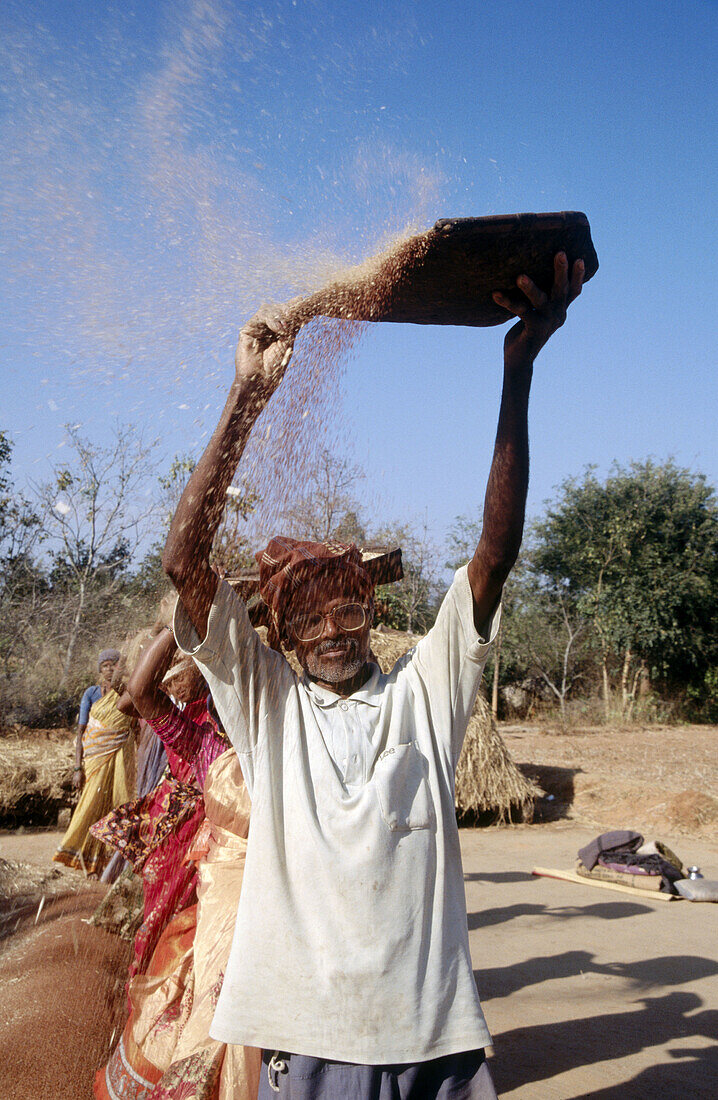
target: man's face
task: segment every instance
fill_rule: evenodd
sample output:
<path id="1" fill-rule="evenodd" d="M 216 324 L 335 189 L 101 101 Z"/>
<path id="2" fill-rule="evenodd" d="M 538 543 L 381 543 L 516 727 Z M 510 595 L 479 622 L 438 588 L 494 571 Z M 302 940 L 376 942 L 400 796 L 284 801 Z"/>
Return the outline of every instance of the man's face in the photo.
<path id="1" fill-rule="evenodd" d="M 370 631 L 373 615 L 373 604 L 367 595 L 360 595 L 340 580 L 329 582 L 325 579 L 317 583 L 309 582 L 297 591 L 286 611 L 285 623 L 286 639 L 295 651 L 298 661 L 311 679 L 330 684 L 342 684 L 356 676 L 368 660 L 370 643 Z M 361 604 L 365 612 L 364 625 L 357 629 L 347 629 L 330 613 L 353 604 Z M 296 636 L 305 633 L 305 616 L 318 614 L 323 616 L 319 636 L 308 641 Z"/>

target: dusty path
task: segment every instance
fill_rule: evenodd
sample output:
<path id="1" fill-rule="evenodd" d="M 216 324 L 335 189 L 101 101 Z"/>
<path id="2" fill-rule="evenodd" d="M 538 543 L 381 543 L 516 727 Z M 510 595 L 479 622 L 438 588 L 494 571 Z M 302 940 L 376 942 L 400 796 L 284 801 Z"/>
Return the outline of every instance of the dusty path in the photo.
<path id="1" fill-rule="evenodd" d="M 533 865 L 571 868 L 578 848 L 596 833 L 567 823 L 548 826 L 462 832 L 470 939 L 478 986 L 495 1043 L 492 1067 L 499 1093 L 506 1100 L 609 1100 L 650 1100 L 654 1097 L 682 1100 L 715 1097 L 718 1078 L 718 905 L 652 901 L 586 886 L 530 876 Z M 680 856 L 700 864 L 707 876 L 718 878 L 718 845 L 661 835 Z"/>
<path id="2" fill-rule="evenodd" d="M 51 866 L 52 857 L 62 838 L 64 832 L 54 829 L 31 829 L 12 831 L 0 831 L 0 858 L 12 859 L 20 861 L 26 861 L 46 866 Z"/>
<path id="3" fill-rule="evenodd" d="M 533 865 L 571 867 L 578 847 L 595 834 L 570 822 L 530 827 L 462 831 L 470 938 L 477 980 L 495 1045 L 491 1068 L 503 1100 L 653 1100 L 698 1100 L 715 1097 L 718 1077 L 718 961 L 718 905 L 659 902 L 531 876 Z M 37 927 L 29 921 L 7 945 L 0 964 L 0 1050 L 13 1052 L 9 1064 L 2 1058 L 1 1100 L 88 1100 L 92 1071 L 101 1060 L 122 1009 L 115 975 L 123 973 L 126 948 L 119 940 L 83 923 L 102 887 L 75 897 L 64 914 L 61 900 L 45 907 Z M 59 834 L 29 832 L 19 837 L 0 835 L 0 856 L 43 861 L 54 848 Z M 718 879 L 718 845 L 661 835 L 683 857 Z"/>

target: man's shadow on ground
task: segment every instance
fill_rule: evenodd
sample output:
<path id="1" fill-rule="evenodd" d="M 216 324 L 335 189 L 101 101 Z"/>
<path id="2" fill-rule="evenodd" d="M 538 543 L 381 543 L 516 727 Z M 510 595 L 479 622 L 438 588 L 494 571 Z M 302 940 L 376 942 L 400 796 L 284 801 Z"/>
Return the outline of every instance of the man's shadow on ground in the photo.
<path id="1" fill-rule="evenodd" d="M 524 1086 L 537 1086 L 535 1096 L 541 1096 L 539 1083 L 577 1067 L 621 1059 L 639 1051 L 689 1037 L 709 1040 L 712 1045 L 670 1050 L 675 1064 L 662 1064 L 640 1072 L 633 1080 L 579 1095 L 597 1100 L 643 1098 L 653 1095 L 694 1098 L 715 1096 L 715 1082 L 718 1078 L 718 1046 L 714 1045 L 718 1029 L 718 1010 L 702 1010 L 703 1001 L 695 992 L 673 992 L 657 997 L 641 997 L 634 1001 L 632 1010 L 516 1028 L 495 1036 L 496 1057 L 492 1061 L 492 1071 L 499 1095 Z M 485 1001 L 505 997 L 521 989 L 553 979 L 595 974 L 619 978 L 633 983 L 637 992 L 698 980 L 718 974 L 718 962 L 697 956 L 677 956 L 639 960 L 628 963 L 598 963 L 590 952 L 572 951 L 557 955 L 534 958 L 511 966 L 476 971 L 477 984 Z"/>
<path id="2" fill-rule="evenodd" d="M 649 1067 L 624 1083 L 567 1097 L 566 1100 L 646 1100 L 655 1097 L 664 1100 L 715 1100 L 718 1075 L 718 1048 L 715 1044 L 710 1047 L 669 1050 L 670 1056 L 677 1060 L 672 1063 L 665 1063 Z"/>
<path id="3" fill-rule="evenodd" d="M 483 1001 L 503 998 L 530 987 L 550 980 L 571 978 L 594 974 L 619 979 L 631 985 L 637 994 L 695 981 L 718 974 L 718 964 L 715 960 L 698 956 L 666 956 L 626 962 L 599 963 L 589 951 L 575 950 L 556 955 L 534 957 L 510 966 L 476 970 L 474 974 Z"/>
<path id="4" fill-rule="evenodd" d="M 541 903 L 518 903 L 512 906 L 501 906 L 467 914 L 468 927 L 470 931 L 508 922 L 519 917 L 530 916 L 534 917 L 543 916 L 565 920 L 576 918 L 595 917 L 606 920 L 613 920 L 651 913 L 655 911 L 650 907 L 636 902 L 601 902 L 588 905 L 574 905 L 552 906 Z"/>

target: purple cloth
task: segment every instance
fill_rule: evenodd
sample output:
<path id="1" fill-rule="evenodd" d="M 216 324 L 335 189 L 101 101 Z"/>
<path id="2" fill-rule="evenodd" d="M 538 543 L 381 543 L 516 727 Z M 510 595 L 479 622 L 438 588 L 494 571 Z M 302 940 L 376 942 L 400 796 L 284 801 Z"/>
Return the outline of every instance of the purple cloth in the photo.
<path id="1" fill-rule="evenodd" d="M 599 856 L 598 865 L 617 872 L 633 874 L 639 876 L 646 876 L 651 875 L 655 877 L 660 877 L 660 871 L 650 870 L 647 866 L 637 862 L 621 862 L 610 857 Z"/>
<path id="2" fill-rule="evenodd" d="M 643 844 L 643 835 L 631 830 L 613 830 L 602 834 L 578 851 L 579 858 L 586 869 L 590 871 L 596 864 L 601 854 L 617 849 L 625 849 L 634 851 Z"/>
<path id="3" fill-rule="evenodd" d="M 414 1064 L 382 1065 L 359 1065 L 268 1051 L 264 1051 L 258 1100 L 498 1100 L 483 1049 L 458 1053 Z"/>
<path id="4" fill-rule="evenodd" d="M 137 753 L 137 796 L 141 797 L 153 790 L 160 780 L 167 763 L 167 757 L 161 740 L 147 721 L 143 719 L 140 722 L 140 734 Z"/>
<path id="5" fill-rule="evenodd" d="M 203 789 L 209 767 L 215 759 L 231 747 L 228 741 L 219 733 L 207 714 L 206 701 L 189 704 L 182 711 L 174 705 L 168 714 L 149 720 L 150 724 L 166 748 L 173 752 L 192 767 L 198 783 Z"/>

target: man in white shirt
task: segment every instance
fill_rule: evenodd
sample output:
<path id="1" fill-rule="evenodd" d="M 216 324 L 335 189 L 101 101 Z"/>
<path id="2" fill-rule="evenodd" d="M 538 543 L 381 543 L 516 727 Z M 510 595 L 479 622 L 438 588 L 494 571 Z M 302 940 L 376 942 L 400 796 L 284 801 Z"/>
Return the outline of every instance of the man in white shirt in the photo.
<path id="1" fill-rule="evenodd" d="M 368 657 L 374 584 L 357 548 L 274 538 L 260 557 L 260 592 L 271 611 L 275 634 L 295 652 L 305 676 L 298 678 L 280 653 L 261 645 L 240 598 L 210 570 L 209 551 L 249 430 L 280 382 L 291 356 L 293 334 L 283 310 L 264 311 L 241 330 L 235 378 L 222 418 L 181 499 L 162 560 L 181 597 L 174 623 L 177 640 L 202 669 L 227 732 L 238 754 L 253 803 L 248 854 L 234 940 L 212 1028 L 213 1038 L 266 1050 L 260 1097 L 279 1094 L 287 1100 L 487 1100 L 496 1096 L 482 1050 L 490 1041 L 472 975 L 453 791 L 454 771 L 488 651 L 498 624 L 500 591 L 520 548 L 528 478 L 528 401 L 534 357 L 565 319 L 567 306 L 580 293 L 584 265 L 578 260 L 570 274 L 565 253 L 555 258 L 554 288 L 548 296 L 522 276 L 515 295 L 494 298 L 520 319 L 505 337 L 503 390 L 494 455 L 486 492 L 481 540 L 470 563 L 458 571 L 430 633 L 386 675 Z"/>

